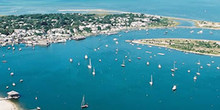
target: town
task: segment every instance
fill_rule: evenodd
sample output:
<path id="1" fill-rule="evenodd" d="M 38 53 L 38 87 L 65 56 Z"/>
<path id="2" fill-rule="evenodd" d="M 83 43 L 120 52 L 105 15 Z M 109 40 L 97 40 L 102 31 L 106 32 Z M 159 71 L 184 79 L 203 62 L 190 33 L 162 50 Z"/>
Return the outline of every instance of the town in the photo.
<path id="1" fill-rule="evenodd" d="M 3 46 L 12 45 L 22 43 L 27 45 L 25 46 L 33 46 L 37 45 L 44 46 L 48 46 L 52 43 L 60 43 L 65 42 L 68 40 L 80 40 L 84 39 L 89 36 L 93 36 L 101 34 L 106 34 L 108 35 L 115 34 L 120 31 L 125 30 L 137 29 L 160 28 L 174 27 L 177 23 L 176 22 L 164 17 L 154 15 L 138 14 L 134 13 L 112 14 L 91 14 L 69 13 L 64 14 L 60 13 L 54 14 L 33 14 L 21 15 L 15 16 L 17 15 L 4 16 L 0 17 L 0 45 Z"/>

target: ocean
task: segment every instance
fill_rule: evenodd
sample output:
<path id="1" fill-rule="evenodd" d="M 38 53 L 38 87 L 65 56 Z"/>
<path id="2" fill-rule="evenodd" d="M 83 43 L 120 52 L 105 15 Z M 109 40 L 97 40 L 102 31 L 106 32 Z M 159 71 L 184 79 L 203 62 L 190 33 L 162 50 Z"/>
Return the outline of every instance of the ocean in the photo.
<path id="1" fill-rule="evenodd" d="M 1 96 L 6 96 L 7 91 L 16 90 L 22 95 L 17 103 L 25 109 L 32 109 L 38 106 L 45 110 L 80 110 L 81 101 L 84 94 L 89 107 L 88 110 L 182 110 L 220 110 L 220 94 L 220 71 L 215 68 L 220 65 L 220 57 L 214 57 L 181 52 L 179 51 L 156 47 L 150 47 L 146 45 L 131 45 L 124 40 L 151 38 L 186 38 L 216 40 L 220 40 L 220 30 L 212 30 L 213 34 L 209 34 L 210 30 L 204 29 L 202 34 L 196 34 L 202 29 L 194 29 L 195 32 L 191 34 L 189 29 L 150 29 L 148 36 L 145 30 L 134 30 L 127 33 L 121 32 L 116 35 L 103 35 L 93 36 L 81 41 L 69 41 L 66 43 L 53 44 L 48 47 L 42 47 L 36 46 L 34 50 L 32 47 L 26 47 L 22 44 L 16 46 L 16 51 L 10 50 L 5 47 L 0 48 L 0 61 L 5 60 L 9 62 L 0 64 L 0 92 Z M 219 21 L 220 1 L 216 0 L 202 0 L 198 1 L 188 0 L 180 1 L 170 0 L 166 1 L 160 0 L 138 0 L 134 1 L 130 0 L 123 0 L 119 1 L 113 0 L 108 1 L 94 0 L 92 1 L 76 0 L 41 0 L 37 1 L 29 0 L 0 0 L 0 15 L 43 13 L 55 13 L 60 9 L 107 9 L 123 11 L 138 12 L 151 14 L 214 21 Z M 87 69 L 88 61 L 84 59 L 84 55 L 88 55 L 92 62 L 92 66 L 95 67 L 96 75 L 92 76 L 92 70 Z M 199 70 L 201 74 L 194 83 L 193 78 L 198 70 L 198 60 L 204 68 Z M 171 69 L 175 60 L 177 69 L 173 78 L 170 69 Z M 149 83 L 151 74 L 155 83 L 151 87 Z M 177 89 L 174 93 L 172 89 L 173 85 L 177 85 Z M 191 25 L 191 23 L 186 22 L 182 22 L 182 25 Z M 120 66 L 125 59 L 125 68 Z M 115 44 L 114 38 L 118 39 L 119 44 Z M 70 58 L 74 59 L 72 63 L 68 62 Z M 151 62 L 149 66 L 145 65 L 147 61 Z M 117 55 L 115 52 L 116 47 L 119 50 Z M 163 35 L 165 31 L 169 31 L 167 35 Z M 14 72 L 14 76 L 10 76 L 10 72 Z M 13 82 L 17 84 L 14 88 L 12 85 Z M 20 46 L 23 51 L 17 51 Z M 158 55 L 158 53 L 164 53 L 164 56 Z M 163 68 L 158 68 L 159 63 Z M 20 78 L 25 81 L 20 83 Z M 205 64 L 211 63 L 210 67 Z M 136 58 L 141 56 L 141 60 Z M 114 61 L 116 57 L 119 61 Z M 190 74 L 186 70 L 191 70 Z M 9 89 L 4 88 L 8 85 Z M 153 52 L 151 54 L 145 51 Z M 11 70 L 7 71 L 10 66 Z M 93 51 L 98 48 L 100 50 Z M 1 56 L 5 53 L 5 57 Z M 131 62 L 127 61 L 131 58 Z"/>

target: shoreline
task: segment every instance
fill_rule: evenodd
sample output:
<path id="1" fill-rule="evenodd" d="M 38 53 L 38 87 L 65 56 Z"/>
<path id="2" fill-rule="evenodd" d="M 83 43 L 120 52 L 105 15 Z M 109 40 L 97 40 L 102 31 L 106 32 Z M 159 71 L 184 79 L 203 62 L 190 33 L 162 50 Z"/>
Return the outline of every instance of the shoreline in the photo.
<path id="1" fill-rule="evenodd" d="M 0 110 L 21 110 L 16 104 L 9 100 L 7 100 L 3 98 L 0 97 Z"/>
<path id="2" fill-rule="evenodd" d="M 126 40 L 126 42 L 129 42 L 137 44 L 141 44 L 154 46 L 167 48 L 179 51 L 186 53 L 191 53 L 201 55 L 213 56 L 220 57 L 220 54 L 217 55 L 215 54 L 202 53 L 191 51 L 184 50 L 171 47 L 170 47 L 163 45 L 159 45 L 147 43 L 144 43 L 139 40 Z M 171 38 L 174 39 L 178 39 L 176 40 L 181 39 L 183 40 L 185 38 Z M 188 39 L 191 40 L 205 40 L 203 39 Z M 159 39 L 167 39 L 167 40 L 170 38 L 156 38 Z M 216 41 L 214 40 L 206 40 L 209 41 Z M 146 39 L 142 39 L 140 40 L 144 40 Z"/>

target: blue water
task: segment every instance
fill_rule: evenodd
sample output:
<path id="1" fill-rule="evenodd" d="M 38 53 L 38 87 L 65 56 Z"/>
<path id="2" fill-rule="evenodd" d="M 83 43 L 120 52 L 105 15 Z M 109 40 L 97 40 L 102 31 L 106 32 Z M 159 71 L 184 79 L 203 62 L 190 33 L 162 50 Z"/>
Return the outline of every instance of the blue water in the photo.
<path id="1" fill-rule="evenodd" d="M 176 29 L 173 31 L 167 29 L 168 35 L 163 34 L 166 29 L 157 29 L 155 30 L 149 30 L 148 36 L 144 30 L 140 31 L 132 31 L 128 33 L 118 33 L 123 36 L 114 35 L 108 36 L 102 35 L 88 38 L 82 41 L 70 41 L 64 44 L 52 44 L 49 48 L 36 47 L 34 51 L 31 47 L 26 47 L 23 45 L 16 46 L 23 48 L 22 52 L 9 50 L 6 48 L 1 48 L 0 54 L 5 54 L 5 58 L 1 57 L 0 60 L 6 59 L 9 63 L 1 64 L 0 68 L 1 72 L 0 82 L 0 93 L 4 96 L 7 91 L 12 90 L 16 90 L 20 92 L 22 96 L 19 100 L 19 104 L 25 108 L 32 108 L 39 106 L 46 110 L 79 110 L 82 96 L 86 94 L 86 100 L 89 104 L 89 110 L 118 110 L 122 109 L 127 110 L 136 110 L 143 109 L 158 110 L 162 109 L 179 110 L 192 110 L 196 109 L 203 110 L 216 110 L 220 109 L 220 94 L 219 90 L 220 76 L 220 72 L 216 68 L 220 63 L 220 57 L 214 57 L 192 54 L 185 54 L 181 52 L 173 50 L 169 51 L 165 48 L 151 47 L 139 45 L 131 45 L 123 41 L 129 39 L 154 38 L 171 38 L 189 38 L 202 39 L 219 40 L 220 31 L 213 31 L 213 35 L 209 35 L 209 30 L 204 30 L 204 34 L 200 35 L 195 33 L 190 34 L 188 29 Z M 83 59 L 86 53 L 92 59 L 92 63 L 96 70 L 96 77 L 92 76 L 91 71 L 87 69 L 88 60 Z M 201 75 L 198 78 L 196 82 L 192 80 L 197 71 L 198 67 L 196 63 L 199 59 L 204 68 L 200 70 Z M 173 61 L 177 61 L 176 67 L 178 68 L 173 78 L 170 71 L 173 66 Z M 152 73 L 154 78 L 154 84 L 152 88 L 148 83 Z M 172 92 L 171 88 L 175 83 L 178 88 L 176 92 Z M 126 61 L 126 67 L 122 68 L 120 65 L 124 58 Z M 119 43 L 117 46 L 112 38 L 119 38 Z M 165 56 L 156 55 L 158 52 L 165 53 Z M 116 48 L 120 49 L 117 55 L 114 53 Z M 124 56 L 128 56 L 132 62 L 127 61 Z M 13 76 L 9 76 L 12 70 L 16 74 Z M 10 87 L 13 82 L 17 84 L 15 87 Z M 69 63 L 69 58 L 73 58 L 73 63 Z M 150 61 L 150 66 L 146 66 L 146 61 Z M 162 69 L 158 69 L 158 64 L 162 64 Z M 24 79 L 24 83 L 19 83 L 19 79 Z M 101 49 L 95 52 L 94 49 L 99 47 Z M 153 54 L 149 54 L 144 51 L 151 51 Z M 189 68 L 192 73 L 186 73 Z M 205 64 L 211 63 L 210 68 Z M 137 50 L 136 47 L 141 47 L 141 50 Z M 9 90 L 4 88 L 9 85 Z M 104 46 L 108 44 L 108 49 Z M 140 61 L 136 57 L 141 57 Z M 118 57 L 118 61 L 113 60 Z M 102 62 L 97 61 L 102 58 Z M 215 61 L 214 65 L 210 61 Z M 80 61 L 80 66 L 76 65 Z M 7 71 L 9 66 L 11 71 Z M 38 96 L 38 100 L 33 99 Z M 194 30 L 199 32 L 199 29 Z"/>
<path id="2" fill-rule="evenodd" d="M 26 47 L 23 45 L 16 45 L 16 51 L 7 50 L 7 47 L 0 48 L 0 61 L 7 59 L 8 63 L 0 63 L 0 92 L 1 96 L 6 96 L 6 92 L 12 90 L 18 91 L 22 96 L 17 103 L 27 110 L 39 106 L 44 110 L 80 110 L 82 96 L 86 95 L 86 100 L 89 104 L 88 110 L 181 110 L 220 110 L 220 71 L 215 68 L 220 65 L 220 57 L 212 57 L 203 55 L 191 54 L 186 54 L 179 51 L 162 48 L 137 45 L 132 46 L 124 40 L 148 38 L 190 38 L 199 39 L 220 40 L 220 31 L 212 29 L 213 35 L 208 34 L 210 30 L 203 30 L 204 34 L 198 35 L 196 32 L 201 29 L 194 29 L 195 33 L 191 34 L 189 29 L 160 29 L 151 29 L 148 36 L 145 30 L 137 31 L 131 31 L 127 33 L 121 32 L 117 35 L 105 36 L 106 35 L 93 36 L 81 41 L 68 41 L 67 43 L 53 44 L 49 47 L 35 47 L 34 51 L 31 47 Z M 197 1 L 189 0 L 179 1 L 171 0 L 167 1 L 159 0 L 122 0 L 118 1 L 114 0 L 107 1 L 95 0 L 90 1 L 78 0 L 40 0 L 36 1 L 30 0 L 0 0 L 0 15 L 35 13 L 45 13 L 56 12 L 60 9 L 85 9 L 90 8 L 94 9 L 98 8 L 124 11 L 139 12 L 160 15 L 206 20 L 219 21 L 220 15 L 219 0 L 203 0 Z M 92 63 L 96 70 L 96 76 L 92 76 L 92 71 L 87 68 L 88 60 L 83 59 L 86 53 L 92 59 Z M 195 83 L 193 79 L 198 69 L 196 63 L 199 59 L 204 69 L 199 70 L 201 74 Z M 173 61 L 177 62 L 176 66 L 178 69 L 172 78 L 170 70 L 173 66 Z M 151 88 L 149 84 L 151 74 L 153 74 L 154 84 Z M 177 91 L 173 93 L 171 89 L 175 83 L 177 86 Z M 124 58 L 127 66 L 122 69 L 121 64 Z M 181 22 L 181 25 L 185 25 L 189 26 L 193 23 L 187 22 Z M 119 38 L 119 43 L 117 46 L 112 38 Z M 165 56 L 156 55 L 158 53 L 165 53 Z M 10 86 L 13 82 L 17 83 L 15 87 Z M 69 58 L 73 58 L 73 63 L 69 63 Z M 146 66 L 146 61 L 150 61 L 150 66 Z M 162 64 L 162 69 L 158 69 L 158 64 Z M 114 54 L 117 47 L 119 50 L 118 54 Z M 15 76 L 10 76 L 11 71 L 15 73 Z M 20 79 L 24 79 L 23 83 L 18 82 Z M 169 31 L 167 35 L 163 35 L 165 31 Z M 98 46 L 101 50 L 94 51 Z M 20 46 L 23 51 L 17 51 Z M 129 57 L 133 62 L 127 62 Z M 186 73 L 189 68 L 192 73 Z M 210 68 L 205 64 L 211 63 Z M 136 47 L 141 47 L 141 50 L 137 50 Z M 153 53 L 149 54 L 144 51 L 149 51 Z M 4 88 L 9 84 L 9 89 Z M 104 46 L 108 44 L 108 49 Z M 140 61 L 136 57 L 141 57 Z M 102 62 L 97 61 L 102 58 Z M 215 60 L 215 64 L 210 62 Z M 76 65 L 80 61 L 80 66 Z M 127 60 L 123 57 L 128 56 Z M 5 57 L 1 56 L 5 53 Z M 114 60 L 118 57 L 118 61 Z M 38 96 L 38 100 L 34 99 Z M 10 66 L 10 71 L 7 70 Z M 122 35 L 120 38 L 118 35 Z"/>
<path id="3" fill-rule="evenodd" d="M 86 0 L 88 1 L 82 0 L 0 0 L 0 15 L 16 14 L 37 13 L 44 13 L 57 12 L 57 10 L 64 9 L 106 9 L 123 11 L 136 12 L 146 13 L 167 16 L 172 16 L 177 17 L 188 18 L 204 20 L 218 21 L 219 23 L 220 12 L 219 14 L 220 8 L 219 9 L 220 4 L 220 0 Z"/>

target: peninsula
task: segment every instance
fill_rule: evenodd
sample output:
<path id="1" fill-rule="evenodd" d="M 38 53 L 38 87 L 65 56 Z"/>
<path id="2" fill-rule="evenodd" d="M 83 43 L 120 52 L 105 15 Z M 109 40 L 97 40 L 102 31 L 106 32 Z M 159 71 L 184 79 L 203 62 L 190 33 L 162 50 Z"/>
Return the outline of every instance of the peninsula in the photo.
<path id="1" fill-rule="evenodd" d="M 220 56 L 220 41 L 207 40 L 195 39 L 190 39 L 172 38 L 160 38 L 158 39 L 150 39 L 132 40 L 127 40 L 127 42 L 142 44 L 157 46 L 169 48 L 181 51 L 193 53 L 207 55 Z"/>
<path id="2" fill-rule="evenodd" d="M 103 34 L 108 34 L 106 35 L 114 34 L 120 31 L 125 30 L 137 29 L 160 28 L 174 27 L 178 24 L 176 22 L 165 17 L 158 16 L 154 15 L 150 15 L 134 13 L 107 14 L 91 14 L 69 13 L 64 14 L 60 13 L 53 14 L 31 14 L 15 16 L 16 15 L 4 16 L 0 17 L 0 46 L 12 45 L 22 43 L 26 44 L 28 46 L 33 46 L 38 45 L 47 46 L 53 43 L 59 43 L 74 39 L 75 40 L 79 40 L 84 39 L 89 36 Z"/>

